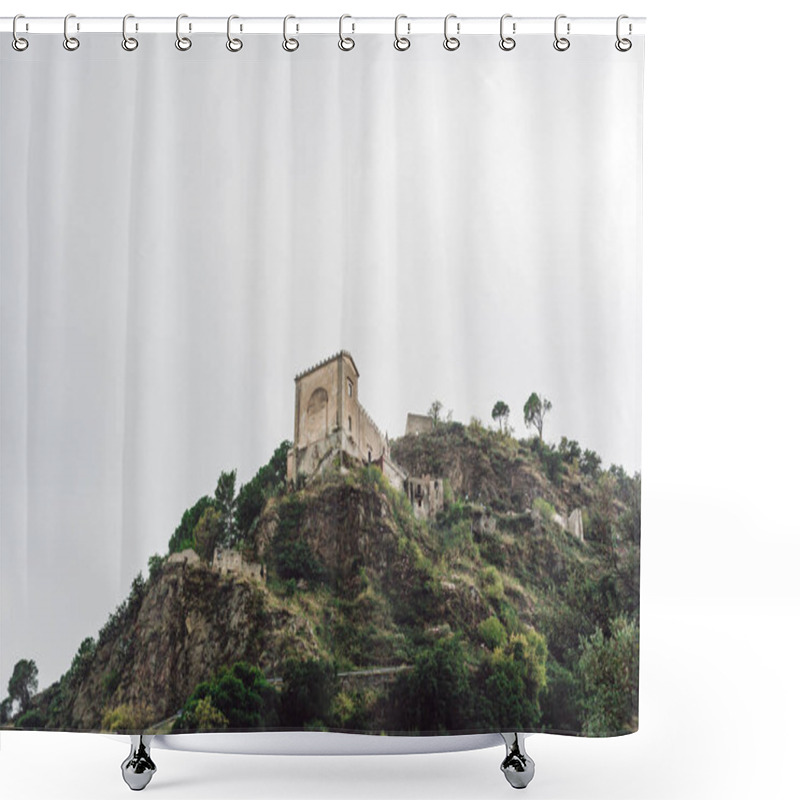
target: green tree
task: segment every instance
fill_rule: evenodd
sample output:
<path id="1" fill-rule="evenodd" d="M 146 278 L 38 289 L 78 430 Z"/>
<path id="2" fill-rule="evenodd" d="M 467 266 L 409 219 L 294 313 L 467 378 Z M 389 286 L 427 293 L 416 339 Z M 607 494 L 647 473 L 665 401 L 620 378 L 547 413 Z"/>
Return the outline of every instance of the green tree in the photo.
<path id="1" fill-rule="evenodd" d="M 438 400 L 434 400 L 431 405 L 428 411 L 428 416 L 430 416 L 433 421 L 433 426 L 436 427 L 440 421 L 441 417 L 441 413 L 443 408 L 443 403 Z"/>
<path id="2" fill-rule="evenodd" d="M 266 679 L 259 667 L 243 662 L 237 662 L 232 667 L 220 669 L 212 680 L 199 683 L 187 700 L 175 724 L 175 730 L 208 730 L 213 723 L 225 728 L 245 730 L 272 728 L 278 726 L 278 692 Z"/>
<path id="3" fill-rule="evenodd" d="M 546 686 L 546 674 L 547 648 L 544 638 L 531 628 L 524 634 L 512 634 L 504 647 L 495 649 L 483 662 L 478 675 L 479 696 L 478 718 L 480 727 L 489 727 L 499 730 L 526 730 L 538 724 L 541 719 L 540 694 Z"/>
<path id="4" fill-rule="evenodd" d="M 195 549 L 199 556 L 207 561 L 211 562 L 216 547 L 224 544 L 224 523 L 222 513 L 215 508 L 211 507 L 206 509 L 194 531 Z"/>
<path id="5" fill-rule="evenodd" d="M 458 731 L 471 727 L 472 698 L 469 682 L 469 675 L 461 642 L 456 636 L 438 642 L 432 647 L 424 649 L 417 655 L 413 669 L 399 674 L 392 688 L 391 703 L 395 720 L 394 725 L 397 730 L 414 730 L 422 732 Z"/>
<path id="6" fill-rule="evenodd" d="M 508 423 L 510 412 L 510 408 L 504 401 L 500 400 L 495 403 L 491 413 L 492 418 L 498 425 L 499 430 L 506 433 L 508 432 Z"/>
<path id="7" fill-rule="evenodd" d="M 69 669 L 65 677 L 67 682 L 71 688 L 77 689 L 87 676 L 90 670 L 96 654 L 96 644 L 93 637 L 87 637 L 80 644 L 77 652 L 73 658 Z"/>
<path id="8" fill-rule="evenodd" d="M 0 704 L 0 724 L 5 724 L 9 722 L 12 716 L 13 702 L 10 697 L 6 697 Z"/>
<path id="9" fill-rule="evenodd" d="M 552 404 L 547 398 L 541 397 L 534 391 L 525 403 L 523 409 L 525 425 L 528 427 L 536 427 L 540 439 L 543 438 L 543 431 L 544 417 L 552 408 Z"/>
<path id="10" fill-rule="evenodd" d="M 584 450 L 580 459 L 580 470 L 585 474 L 594 477 L 598 475 L 602 461 L 600 456 L 594 451 L 586 449 Z"/>
<path id="11" fill-rule="evenodd" d="M 228 720 L 222 712 L 214 706 L 210 696 L 204 696 L 197 704 L 194 709 L 195 726 L 198 731 L 210 731 L 229 728 Z"/>
<path id="12" fill-rule="evenodd" d="M 280 717 L 282 726 L 292 728 L 301 728 L 307 725 L 319 726 L 329 724 L 331 717 L 331 705 L 336 692 L 336 670 L 330 662 L 320 659 L 300 659 L 292 658 L 285 663 L 283 671 L 283 687 L 281 695 Z"/>
<path id="13" fill-rule="evenodd" d="M 32 659 L 22 659 L 15 664 L 8 686 L 8 696 L 13 701 L 18 701 L 20 705 L 20 711 L 24 713 L 29 708 L 31 699 L 38 689 L 38 668 Z"/>
<path id="14" fill-rule="evenodd" d="M 235 516 L 236 506 L 235 502 L 236 490 L 236 469 L 229 472 L 221 472 L 215 492 L 215 508 L 221 514 L 222 534 L 222 544 L 230 546 L 235 538 Z"/>
<path id="15" fill-rule="evenodd" d="M 638 723 L 639 632 L 636 624 L 621 616 L 612 621 L 610 635 L 606 637 L 599 627 L 589 638 L 581 637 L 578 674 L 582 690 L 582 733 L 591 736 L 606 736 L 636 731 Z"/>
<path id="16" fill-rule="evenodd" d="M 560 455 L 571 461 L 579 461 L 581 456 L 581 448 L 578 442 L 574 440 L 569 440 L 566 436 L 562 436 L 558 446 L 558 451 Z"/>
<path id="17" fill-rule="evenodd" d="M 168 549 L 169 554 L 182 551 L 182 550 L 195 547 L 194 530 L 207 509 L 214 507 L 214 501 L 209 496 L 202 496 L 192 507 L 183 513 L 180 523 L 170 538 Z"/>
<path id="18" fill-rule="evenodd" d="M 292 447 L 292 443 L 284 440 L 274 452 L 268 464 L 262 466 L 251 480 L 241 486 L 235 502 L 235 520 L 238 538 L 242 540 L 247 540 L 251 537 L 254 527 L 267 500 L 279 494 L 284 490 L 287 465 L 287 456 Z"/>

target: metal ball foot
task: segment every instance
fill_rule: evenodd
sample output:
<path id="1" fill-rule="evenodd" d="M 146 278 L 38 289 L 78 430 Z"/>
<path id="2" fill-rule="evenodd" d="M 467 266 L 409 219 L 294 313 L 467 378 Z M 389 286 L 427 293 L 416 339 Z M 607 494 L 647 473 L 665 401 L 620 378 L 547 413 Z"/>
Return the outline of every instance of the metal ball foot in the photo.
<path id="1" fill-rule="evenodd" d="M 535 765 L 532 759 L 526 752 L 524 746 L 524 735 L 517 733 L 502 733 L 506 748 L 506 756 L 500 767 L 508 782 L 515 789 L 525 789 L 534 777 Z"/>
<path id="2" fill-rule="evenodd" d="M 132 790 L 139 791 L 145 788 L 149 783 L 157 768 L 150 755 L 150 745 L 153 735 L 131 735 L 131 750 L 129 755 L 121 765 L 123 779 Z"/>

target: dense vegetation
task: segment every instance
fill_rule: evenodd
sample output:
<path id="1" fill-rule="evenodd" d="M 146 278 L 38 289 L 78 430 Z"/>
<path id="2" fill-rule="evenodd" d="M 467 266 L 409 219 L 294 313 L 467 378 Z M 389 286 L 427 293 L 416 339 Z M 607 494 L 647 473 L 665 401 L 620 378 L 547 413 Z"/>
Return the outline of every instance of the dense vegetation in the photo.
<path id="1" fill-rule="evenodd" d="M 223 472 L 214 491 L 188 508 L 169 541 L 168 555 L 192 548 L 203 562 L 188 569 L 157 554 L 150 559 L 148 579 L 136 576 L 128 598 L 112 613 L 97 638 L 84 640 L 64 677 L 38 695 L 34 662 L 20 662 L 1 708 L 2 720 L 23 727 L 65 728 L 86 726 L 86 720 L 107 731 L 292 728 L 436 732 L 496 729 L 545 730 L 606 736 L 636 730 L 638 698 L 638 599 L 641 480 L 616 465 L 604 470 L 599 456 L 565 437 L 555 446 L 538 437 L 516 440 L 509 429 L 507 406 L 498 402 L 493 412 L 497 430 L 438 418 L 432 432 L 393 441 L 393 458 L 412 474 L 441 476 L 447 505 L 433 520 L 417 520 L 406 497 L 392 489 L 377 468 L 352 465 L 347 475 L 334 470 L 294 492 L 285 485 L 287 441 L 255 476 L 237 489 L 235 471 Z M 262 567 L 263 583 L 221 576 L 207 566 L 217 546 L 235 549 Z M 168 637 L 167 651 L 181 650 L 186 667 L 155 675 L 146 651 L 159 636 Z M 186 621 L 162 621 L 152 608 L 177 594 Z M 209 656 L 208 636 L 221 641 L 216 663 L 206 663 L 191 632 L 201 626 Z M 531 397 L 525 419 L 540 432 L 549 401 Z M 564 529 L 564 518 L 581 508 L 584 543 Z M 159 687 L 152 707 L 135 685 L 149 681 Z M 224 610 L 234 608 L 238 629 L 227 631 Z"/>

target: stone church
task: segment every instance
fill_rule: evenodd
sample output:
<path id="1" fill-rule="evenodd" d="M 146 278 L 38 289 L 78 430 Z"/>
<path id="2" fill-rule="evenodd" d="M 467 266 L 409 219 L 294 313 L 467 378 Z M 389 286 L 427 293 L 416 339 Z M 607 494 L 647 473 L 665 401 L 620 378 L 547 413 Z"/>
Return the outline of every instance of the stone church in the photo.
<path id="1" fill-rule="evenodd" d="M 372 464 L 382 471 L 391 486 L 408 496 L 418 517 L 432 517 L 443 508 L 443 484 L 439 478 L 409 476 L 406 471 L 392 460 L 388 435 L 380 430 L 358 400 L 359 372 L 350 353 L 343 350 L 295 376 L 295 414 L 293 447 L 287 457 L 287 482 L 296 487 L 304 480 L 309 480 L 336 466 L 345 472 L 349 464 Z"/>

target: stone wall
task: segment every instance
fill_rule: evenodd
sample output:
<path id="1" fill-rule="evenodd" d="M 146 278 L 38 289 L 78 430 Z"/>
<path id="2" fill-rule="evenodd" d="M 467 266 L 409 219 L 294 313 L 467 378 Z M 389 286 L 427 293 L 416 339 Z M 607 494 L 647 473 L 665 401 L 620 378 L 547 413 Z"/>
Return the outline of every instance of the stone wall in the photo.
<path id="1" fill-rule="evenodd" d="M 262 583 L 266 580 L 265 568 L 261 564 L 245 561 L 243 558 L 242 553 L 236 550 L 223 548 L 215 548 L 212 564 L 213 569 L 223 575 L 231 574 L 235 575 L 239 575 L 250 578 Z"/>
<path id="2" fill-rule="evenodd" d="M 430 433 L 433 429 L 433 418 L 427 415 L 408 413 L 407 418 L 405 435 L 418 435 L 422 433 Z"/>

